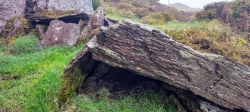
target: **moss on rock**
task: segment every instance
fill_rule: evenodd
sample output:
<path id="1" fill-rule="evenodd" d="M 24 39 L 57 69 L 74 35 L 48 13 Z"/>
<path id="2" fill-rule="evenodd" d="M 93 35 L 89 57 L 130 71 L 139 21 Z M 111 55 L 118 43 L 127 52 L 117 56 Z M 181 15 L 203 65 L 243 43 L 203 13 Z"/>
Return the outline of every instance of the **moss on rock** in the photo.
<path id="1" fill-rule="evenodd" d="M 92 54 L 88 52 L 85 52 L 86 49 L 82 49 L 84 50 L 80 52 L 79 53 L 72 61 L 68 66 L 64 72 L 61 77 L 62 77 L 61 89 L 59 91 L 57 95 L 58 99 L 59 99 L 59 103 L 62 104 L 66 102 L 68 98 L 70 98 L 77 90 L 79 88 L 82 86 L 83 86 L 83 82 L 84 80 L 89 74 L 91 72 L 95 62 L 96 61 L 92 59 Z M 82 55 L 80 54 L 86 54 L 82 57 L 79 57 Z M 76 60 L 78 61 L 75 61 Z"/>
<path id="2" fill-rule="evenodd" d="M 75 68 L 72 73 L 68 74 L 62 74 L 62 80 L 63 78 L 62 82 L 61 86 L 62 86 L 58 94 L 59 101 L 62 102 L 66 102 L 67 98 L 71 97 L 76 90 L 76 89 L 80 87 L 84 79 L 86 78 L 87 74 L 82 74 L 82 72 L 79 68 Z"/>

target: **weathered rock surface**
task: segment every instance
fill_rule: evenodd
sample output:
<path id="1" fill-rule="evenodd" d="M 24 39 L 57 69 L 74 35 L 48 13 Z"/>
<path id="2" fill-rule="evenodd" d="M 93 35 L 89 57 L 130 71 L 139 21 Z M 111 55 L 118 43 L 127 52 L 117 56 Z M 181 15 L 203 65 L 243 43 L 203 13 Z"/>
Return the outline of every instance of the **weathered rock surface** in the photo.
<path id="1" fill-rule="evenodd" d="M 58 44 L 65 45 L 74 46 L 76 43 L 80 35 L 80 29 L 78 25 L 73 23 L 65 23 L 62 21 L 58 20 L 54 20 L 52 21 L 51 21 L 50 25 L 47 30 L 43 39 L 41 42 L 41 45 L 46 47 Z"/>
<path id="2" fill-rule="evenodd" d="M 53 11 L 53 10 L 70 11 L 74 10 L 77 11 L 79 13 L 93 14 L 94 11 L 92 5 L 92 0 L 27 0 L 27 4 L 29 4 L 27 8 L 28 8 L 27 11 L 29 11 L 34 10 L 32 11 L 39 10 L 49 10 Z"/>
<path id="3" fill-rule="evenodd" d="M 50 10 L 61 10 L 65 11 L 72 10 L 76 10 L 81 13 L 91 14 L 93 13 L 92 0 L 48 0 L 48 2 L 47 9 Z"/>
<path id="4" fill-rule="evenodd" d="M 104 26 L 110 26 L 119 22 L 120 21 L 109 19 L 110 18 L 105 18 L 104 21 Z"/>
<path id="5" fill-rule="evenodd" d="M 156 79 L 186 91 L 189 91 L 214 103 L 230 109 L 242 109 L 250 112 L 250 68 L 246 66 L 230 60 L 222 56 L 210 54 L 200 53 L 182 44 L 175 42 L 171 38 L 160 31 L 146 26 L 139 23 L 135 23 L 128 20 L 118 23 L 107 28 L 103 27 L 98 35 L 91 40 L 68 66 L 64 72 L 63 78 L 63 85 L 61 91 L 61 93 L 59 99 L 63 99 L 76 90 L 79 85 L 72 86 L 71 83 L 77 80 L 77 84 L 81 84 L 80 81 L 87 77 L 93 67 L 93 61 L 96 60 L 100 61 L 114 67 L 122 68 L 136 73 L 140 75 Z"/>
<path id="6" fill-rule="evenodd" d="M 4 30 L 7 23 L 5 20 L 1 20 L 0 18 L 0 36 Z"/>
<path id="7" fill-rule="evenodd" d="M 25 32 L 25 31 L 22 21 L 20 21 L 17 17 L 14 21 L 13 25 L 10 30 L 11 30 L 6 39 L 8 44 L 9 43 L 14 39 L 12 38 L 15 38 L 21 34 Z"/>
<path id="8" fill-rule="evenodd" d="M 91 31 L 93 31 L 93 30 L 101 27 L 104 26 L 104 18 L 105 20 L 104 16 L 104 12 L 102 7 L 99 7 L 92 16 L 89 21 L 87 25 L 81 32 L 82 37 L 86 38 L 91 36 Z"/>
<path id="9" fill-rule="evenodd" d="M 71 22 L 72 18 L 74 18 L 76 21 L 73 22 L 76 23 L 80 20 L 78 19 L 88 19 L 88 17 L 89 15 L 94 13 L 94 11 L 92 5 L 92 0 L 48 0 L 27 0 L 26 14 L 26 18 L 34 22 L 38 22 L 38 24 L 44 23 L 45 24 L 51 23 L 49 22 L 56 19 L 61 20 L 62 20 L 65 22 Z"/>
<path id="10" fill-rule="evenodd" d="M 104 25 L 104 12 L 102 7 L 97 7 L 99 8 L 95 11 L 94 15 L 91 16 L 93 16 L 91 20 L 90 19 L 91 25 L 91 26 L 94 30 L 95 29 Z"/>
<path id="11" fill-rule="evenodd" d="M 24 16 L 25 12 L 26 2 L 26 0 L 0 0 L 0 19 L 10 19 L 11 17 Z"/>

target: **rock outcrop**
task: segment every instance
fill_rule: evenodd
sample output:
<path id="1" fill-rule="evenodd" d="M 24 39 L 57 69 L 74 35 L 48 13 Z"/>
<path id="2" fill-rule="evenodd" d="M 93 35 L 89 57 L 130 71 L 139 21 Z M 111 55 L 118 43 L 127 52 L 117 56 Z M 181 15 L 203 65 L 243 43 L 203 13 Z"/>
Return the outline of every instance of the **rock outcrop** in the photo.
<path id="1" fill-rule="evenodd" d="M 82 51 L 79 52 L 75 59 L 73 59 L 64 72 L 61 91 L 60 90 L 59 99 L 63 100 L 75 91 L 78 87 L 82 86 L 83 80 L 90 75 L 90 73 L 93 68 L 95 61 L 100 61 L 110 66 L 120 68 L 131 71 L 137 74 L 164 82 L 182 90 L 190 92 L 202 98 L 221 106 L 232 110 L 239 109 L 250 111 L 250 68 L 246 66 L 230 60 L 222 56 L 210 54 L 200 53 L 184 45 L 174 41 L 167 35 L 158 30 L 139 23 L 135 23 L 129 20 L 124 20 L 124 21 L 109 27 L 104 27 L 101 29 L 99 34 L 89 41 Z"/>
<path id="2" fill-rule="evenodd" d="M 93 31 L 93 30 L 101 27 L 104 26 L 104 21 L 105 17 L 104 16 L 104 12 L 102 7 L 99 7 L 92 16 L 89 21 L 87 25 L 88 26 L 85 26 L 81 33 L 81 34 L 83 38 L 87 38 L 91 36 L 91 31 Z"/>
<path id="3" fill-rule="evenodd" d="M 46 32 L 42 41 L 41 40 L 41 45 L 45 47 L 46 47 L 58 44 L 62 45 L 66 45 L 73 46 L 75 45 L 77 41 L 80 36 L 80 30 L 79 25 L 72 23 L 65 23 L 62 21 L 58 20 L 55 20 L 51 21 L 47 31 Z"/>
<path id="4" fill-rule="evenodd" d="M 57 43 L 62 44 L 73 46 L 76 42 L 79 37 L 81 28 L 77 26 L 79 21 L 89 21 L 89 18 L 94 12 L 92 4 L 92 0 L 6 0 L 0 0 L 0 33 L 3 37 L 7 39 L 7 43 L 11 42 L 14 37 L 22 33 L 29 33 L 32 29 L 36 28 L 37 31 L 40 36 L 39 38 L 43 38 L 41 44 L 45 46 L 49 46 L 53 45 Z M 94 24 L 97 26 L 103 23 L 98 19 L 104 16 L 102 7 L 99 14 Z M 46 32 L 47 25 L 50 29 Z M 54 20 L 61 20 L 57 21 L 52 22 Z M 54 28 L 60 28 L 58 29 L 52 29 Z"/>
<path id="5" fill-rule="evenodd" d="M 104 15 L 104 11 L 102 7 L 98 7 L 98 8 L 95 12 L 93 16 L 92 14 L 92 17 L 90 21 L 91 25 L 92 28 L 95 29 L 104 25 L 104 17 L 105 19 Z"/>
<path id="6" fill-rule="evenodd" d="M 48 0 L 27 0 L 26 14 L 25 16 L 31 21 L 40 24 L 49 24 L 50 22 L 51 21 L 56 19 L 61 20 L 62 20 L 65 22 L 72 23 L 71 19 L 72 21 L 72 19 L 76 20 L 73 22 L 76 23 L 80 20 L 78 19 L 88 19 L 89 15 L 94 13 L 94 11 L 92 5 L 92 0 Z"/>
<path id="7" fill-rule="evenodd" d="M 9 19 L 13 17 L 24 16 L 25 14 L 26 0 L 0 0 L 0 19 Z"/>

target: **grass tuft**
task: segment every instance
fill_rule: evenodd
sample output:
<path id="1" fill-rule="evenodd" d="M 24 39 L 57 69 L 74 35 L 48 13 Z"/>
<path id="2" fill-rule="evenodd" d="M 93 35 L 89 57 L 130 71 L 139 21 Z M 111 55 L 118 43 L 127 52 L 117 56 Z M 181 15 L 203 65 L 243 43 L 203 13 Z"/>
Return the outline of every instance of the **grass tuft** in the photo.
<path id="1" fill-rule="evenodd" d="M 12 42 L 10 46 L 12 47 L 11 50 L 14 55 L 21 55 L 31 53 L 38 51 L 39 51 L 39 47 L 37 43 L 38 39 L 36 36 L 32 35 L 25 35 L 27 36 L 22 36 L 19 38 L 17 38 L 13 43 Z"/>

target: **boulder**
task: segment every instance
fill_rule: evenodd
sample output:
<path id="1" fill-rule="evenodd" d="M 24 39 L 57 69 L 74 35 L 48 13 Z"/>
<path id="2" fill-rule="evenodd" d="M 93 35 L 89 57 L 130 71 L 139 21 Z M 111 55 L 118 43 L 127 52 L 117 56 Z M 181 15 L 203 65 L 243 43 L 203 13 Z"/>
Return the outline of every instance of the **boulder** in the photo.
<path id="1" fill-rule="evenodd" d="M 5 20 L 1 20 L 0 18 L 0 36 L 4 30 L 7 23 Z"/>
<path id="2" fill-rule="evenodd" d="M 90 17 L 88 16 L 94 13 L 94 11 L 92 5 L 92 0 L 48 0 L 27 0 L 26 15 L 24 16 L 34 23 L 41 24 L 47 24 L 47 26 L 50 22 L 50 21 L 58 19 L 68 23 L 76 23 L 80 20 L 79 19 L 87 20 Z"/>
<path id="3" fill-rule="evenodd" d="M 0 0 L 0 19 L 9 19 L 13 17 L 24 16 L 25 12 L 26 2 L 26 0 Z"/>
<path id="4" fill-rule="evenodd" d="M 104 16 L 104 12 L 102 7 L 99 7 L 95 12 L 90 19 L 88 23 L 81 32 L 82 37 L 87 38 L 93 36 L 91 33 L 93 30 L 101 27 L 104 26 L 104 18 L 105 20 Z"/>
<path id="5" fill-rule="evenodd" d="M 8 44 L 9 43 L 12 42 L 13 39 L 18 37 L 20 35 L 24 33 L 25 33 L 24 25 L 23 25 L 22 21 L 17 18 L 14 20 L 12 27 L 11 25 L 11 29 L 10 30 L 9 28 L 10 32 L 7 37 L 6 39 Z"/>
<path id="6" fill-rule="evenodd" d="M 41 40 L 41 45 L 45 47 L 46 47 L 59 44 L 60 45 L 64 45 L 73 46 L 75 45 L 77 41 L 80 36 L 80 30 L 79 25 L 72 23 L 64 23 L 63 21 L 57 20 L 52 20 L 50 24 L 47 31 L 46 32 L 42 41 Z"/>
<path id="7" fill-rule="evenodd" d="M 99 27 L 104 26 L 104 12 L 102 7 L 97 7 L 99 8 L 95 11 L 94 16 L 93 14 L 91 19 L 90 20 L 91 26 L 94 30 L 95 29 Z"/>
<path id="8" fill-rule="evenodd" d="M 62 87 L 59 93 L 59 99 L 65 101 L 65 98 L 69 96 L 78 88 L 83 86 L 82 81 L 89 76 L 94 66 L 95 61 L 102 62 L 110 66 L 131 71 L 139 75 L 159 80 L 165 83 L 173 86 L 181 90 L 190 92 L 199 98 L 231 110 L 237 109 L 241 110 L 250 111 L 250 68 L 244 65 L 240 64 L 222 56 L 211 54 L 201 53 L 173 40 L 167 35 L 160 31 L 139 23 L 136 23 L 129 20 L 125 20 L 121 22 L 108 27 L 103 27 L 98 35 L 91 39 L 83 49 L 77 55 L 68 66 L 65 70 L 63 76 Z M 200 104 L 206 111 L 206 104 Z"/>

